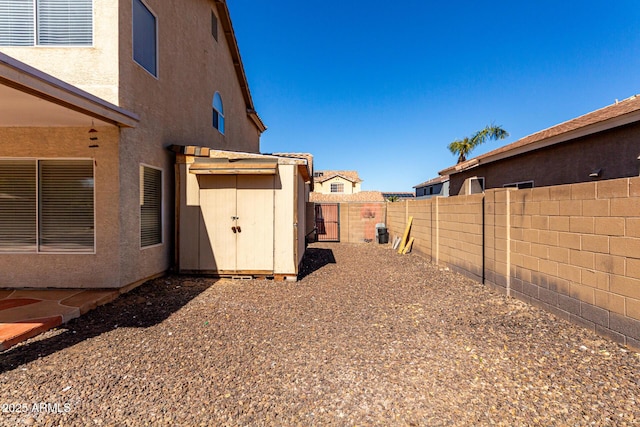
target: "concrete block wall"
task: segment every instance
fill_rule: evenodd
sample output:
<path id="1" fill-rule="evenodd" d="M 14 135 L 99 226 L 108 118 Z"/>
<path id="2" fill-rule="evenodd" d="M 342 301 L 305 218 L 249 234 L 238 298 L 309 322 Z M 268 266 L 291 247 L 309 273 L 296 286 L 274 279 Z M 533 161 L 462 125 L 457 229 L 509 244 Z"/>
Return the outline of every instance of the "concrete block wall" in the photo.
<path id="1" fill-rule="evenodd" d="M 401 235 L 408 216 L 415 216 L 411 236 L 415 237 L 414 250 L 439 264 L 448 266 L 505 293 L 540 307 L 633 348 L 640 348 L 640 177 L 521 190 L 507 189 L 488 190 L 484 195 L 462 196 L 388 204 L 388 224 L 392 234 Z"/>
<path id="2" fill-rule="evenodd" d="M 340 241 L 343 242 L 355 243 L 376 242 L 376 223 L 385 223 L 386 211 L 386 204 L 383 202 L 372 202 L 368 203 L 352 202 L 347 203 L 340 203 Z"/>

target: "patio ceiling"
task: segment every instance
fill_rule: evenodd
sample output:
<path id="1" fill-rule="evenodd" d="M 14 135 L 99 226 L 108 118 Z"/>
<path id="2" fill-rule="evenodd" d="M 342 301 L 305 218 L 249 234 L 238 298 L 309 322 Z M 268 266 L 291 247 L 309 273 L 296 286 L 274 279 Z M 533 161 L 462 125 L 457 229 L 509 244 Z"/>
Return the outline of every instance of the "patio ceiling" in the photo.
<path id="1" fill-rule="evenodd" d="M 137 115 L 110 103 L 4 54 L 0 53 L 0 127 L 83 127 L 113 125 L 123 127 L 135 127 L 140 119 Z"/>
<path id="2" fill-rule="evenodd" d="M 93 121 L 95 126 L 103 126 L 112 124 L 101 120 L 63 106 L 53 102 L 18 90 L 8 86 L 0 85 L 0 127 L 90 127 Z"/>

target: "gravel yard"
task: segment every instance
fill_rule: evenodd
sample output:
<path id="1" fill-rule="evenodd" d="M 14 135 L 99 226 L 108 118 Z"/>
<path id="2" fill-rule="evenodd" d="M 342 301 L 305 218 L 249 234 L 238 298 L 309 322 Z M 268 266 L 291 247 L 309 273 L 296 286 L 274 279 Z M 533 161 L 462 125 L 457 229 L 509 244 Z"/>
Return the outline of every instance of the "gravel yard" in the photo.
<path id="1" fill-rule="evenodd" d="M 309 247 L 301 281 L 296 283 L 261 280 L 225 280 L 172 276 L 155 280 L 57 329 L 0 353 L 0 425 L 184 425 L 313 425 L 526 426 L 531 425 L 606 426 L 640 425 L 640 355 L 538 309 L 487 290 L 484 286 L 431 264 L 415 254 L 399 256 L 385 244 L 315 244 Z"/>

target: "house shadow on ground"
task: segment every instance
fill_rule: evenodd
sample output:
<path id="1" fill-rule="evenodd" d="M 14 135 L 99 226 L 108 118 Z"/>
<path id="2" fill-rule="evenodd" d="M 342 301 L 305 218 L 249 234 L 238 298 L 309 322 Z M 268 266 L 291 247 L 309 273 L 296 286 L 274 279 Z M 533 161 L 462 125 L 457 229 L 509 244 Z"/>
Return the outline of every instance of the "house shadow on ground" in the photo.
<path id="1" fill-rule="evenodd" d="M 13 347 L 1 354 L 0 361 L 0 373 L 15 369 L 20 366 L 59 351 L 117 328 L 125 327 L 134 328 L 147 328 L 161 323 L 215 283 L 217 279 L 202 277 L 176 276 L 165 276 L 147 282 L 128 293 L 122 295 L 112 302 L 99 307 L 60 326 L 57 330 L 46 332 L 32 339 Z"/>
<path id="2" fill-rule="evenodd" d="M 335 264 L 336 262 L 332 249 L 308 247 L 305 252 L 299 270 L 298 279 L 301 280 L 305 277 L 329 264 Z"/>

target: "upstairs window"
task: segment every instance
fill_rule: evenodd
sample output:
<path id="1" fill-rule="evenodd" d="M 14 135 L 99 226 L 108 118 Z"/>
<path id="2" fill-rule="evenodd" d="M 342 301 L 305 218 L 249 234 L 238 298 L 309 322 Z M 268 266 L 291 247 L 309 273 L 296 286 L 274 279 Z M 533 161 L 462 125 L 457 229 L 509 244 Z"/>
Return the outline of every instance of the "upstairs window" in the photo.
<path id="1" fill-rule="evenodd" d="M 156 17 L 145 5 L 141 0 L 133 0 L 133 59 L 150 73 L 157 78 L 157 36 Z"/>
<path id="2" fill-rule="evenodd" d="M 330 186 L 331 192 L 332 193 L 343 193 L 344 191 L 344 184 L 342 183 L 331 183 L 331 188 Z"/>
<path id="3" fill-rule="evenodd" d="M 91 46 L 93 42 L 93 5 L 92 0 L 0 0 L 0 46 Z"/>
<path id="4" fill-rule="evenodd" d="M 213 127 L 217 129 L 220 133 L 224 134 L 225 130 L 224 117 L 224 113 L 222 100 L 220 94 L 216 92 L 213 99 L 212 106 L 213 111 L 212 116 L 212 123 Z"/>
<path id="5" fill-rule="evenodd" d="M 212 35 L 217 42 L 218 40 L 218 21 L 216 16 L 212 10 L 211 15 L 211 29 Z"/>

